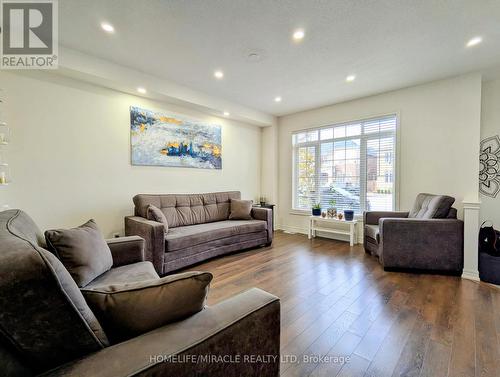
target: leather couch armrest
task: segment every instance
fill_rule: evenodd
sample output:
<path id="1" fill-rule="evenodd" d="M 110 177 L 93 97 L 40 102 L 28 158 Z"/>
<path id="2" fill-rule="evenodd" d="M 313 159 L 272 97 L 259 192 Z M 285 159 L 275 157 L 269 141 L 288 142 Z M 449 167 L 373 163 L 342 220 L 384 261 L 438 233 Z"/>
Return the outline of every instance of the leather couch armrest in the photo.
<path id="1" fill-rule="evenodd" d="M 210 376 L 275 376 L 279 375 L 280 329 L 280 303 L 278 298 L 259 289 L 254 288 L 210 307 L 184 320 L 170 324 L 122 343 L 111 346 L 88 356 L 45 373 L 44 376 L 78 376 L 109 377 L 159 375 L 184 377 L 197 375 Z M 267 357 L 266 361 L 253 362 L 243 359 L 245 355 Z"/>
<path id="2" fill-rule="evenodd" d="M 272 241 L 274 228 L 273 230 L 273 212 L 271 209 L 267 208 L 253 207 L 251 212 L 251 216 L 255 219 L 258 220 L 262 220 L 267 222 L 267 231 L 268 241 L 269 245 Z"/>
<path id="3" fill-rule="evenodd" d="M 144 239 L 138 236 L 129 236 L 127 237 L 123 237 L 108 239 L 106 241 L 111 251 L 112 256 L 113 260 L 113 267 L 117 267 L 120 266 L 145 261 L 144 251 L 144 247 L 145 243 Z"/>
<path id="4" fill-rule="evenodd" d="M 384 218 L 380 220 L 380 258 L 384 267 L 460 272 L 463 268 L 463 221 L 455 219 L 422 219 L 408 218 L 404 219 Z"/>
<path id="5" fill-rule="evenodd" d="M 379 220 L 382 218 L 407 218 L 410 212 L 396 211 L 365 211 L 363 214 L 363 223 L 366 225 L 379 225 Z"/>
<path id="6" fill-rule="evenodd" d="M 137 216 L 129 216 L 125 218 L 125 234 L 128 236 L 136 235 L 142 237 L 145 241 L 145 260 L 152 262 L 158 274 L 163 275 L 163 267 L 165 248 L 165 230 L 163 224 Z"/>

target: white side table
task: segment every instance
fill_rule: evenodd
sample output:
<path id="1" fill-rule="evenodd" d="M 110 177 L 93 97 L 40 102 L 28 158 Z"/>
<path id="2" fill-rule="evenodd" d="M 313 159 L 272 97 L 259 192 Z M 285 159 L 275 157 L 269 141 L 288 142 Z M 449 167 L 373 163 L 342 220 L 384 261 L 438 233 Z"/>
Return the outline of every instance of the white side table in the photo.
<path id="1" fill-rule="evenodd" d="M 327 232 L 336 234 L 349 235 L 350 239 L 350 247 L 357 243 L 357 226 L 358 220 L 347 221 L 345 220 L 340 220 L 333 218 L 325 218 L 318 216 L 309 216 L 309 227 L 308 238 L 310 239 L 316 236 L 316 231 Z M 345 228 L 335 228 L 335 225 L 339 225 L 344 224 L 349 226 L 347 231 Z M 329 227 L 321 226 L 322 222 L 324 224 L 329 224 Z"/>

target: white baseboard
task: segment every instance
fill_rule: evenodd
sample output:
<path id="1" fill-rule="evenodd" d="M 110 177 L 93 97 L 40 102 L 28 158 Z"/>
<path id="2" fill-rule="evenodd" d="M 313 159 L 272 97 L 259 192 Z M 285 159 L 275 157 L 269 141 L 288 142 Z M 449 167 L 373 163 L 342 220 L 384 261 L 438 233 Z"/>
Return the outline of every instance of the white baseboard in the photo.
<path id="1" fill-rule="evenodd" d="M 478 272 L 476 271 L 466 271 L 464 270 L 461 277 L 464 279 L 470 280 L 478 282 L 480 281 Z"/>
<path id="2" fill-rule="evenodd" d="M 304 228 L 298 227 L 289 226 L 285 225 L 281 225 L 277 227 L 279 229 L 286 232 L 303 234 L 307 235 L 308 234 L 308 230 Z"/>

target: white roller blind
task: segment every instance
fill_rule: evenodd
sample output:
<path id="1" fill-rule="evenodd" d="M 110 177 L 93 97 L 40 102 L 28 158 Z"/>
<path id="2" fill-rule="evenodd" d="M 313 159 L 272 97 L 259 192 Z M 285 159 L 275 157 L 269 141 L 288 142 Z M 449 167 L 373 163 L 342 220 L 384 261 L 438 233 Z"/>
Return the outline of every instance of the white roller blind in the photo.
<path id="1" fill-rule="evenodd" d="M 365 210 L 393 210 L 395 194 L 395 173 L 396 135 L 397 117 L 393 115 L 378 118 L 351 122 L 296 132 L 292 135 L 294 170 L 293 209 L 308 210 L 315 204 L 320 203 L 323 209 L 333 206 L 340 210 L 351 209 L 360 214 Z"/>

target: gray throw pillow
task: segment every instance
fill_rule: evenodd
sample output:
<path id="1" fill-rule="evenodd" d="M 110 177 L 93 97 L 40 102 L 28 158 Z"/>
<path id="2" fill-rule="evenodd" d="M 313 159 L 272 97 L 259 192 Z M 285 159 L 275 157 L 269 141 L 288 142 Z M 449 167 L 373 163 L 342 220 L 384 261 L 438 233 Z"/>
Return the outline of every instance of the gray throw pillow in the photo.
<path id="1" fill-rule="evenodd" d="M 169 232 L 168 231 L 168 222 L 166 217 L 162 211 L 158 208 L 156 206 L 150 205 L 147 208 L 147 219 L 162 223 L 163 224 L 165 233 Z"/>
<path id="2" fill-rule="evenodd" d="M 204 309 L 210 283 L 213 277 L 209 272 L 192 271 L 173 275 L 157 279 L 83 289 L 82 292 L 87 302 L 111 340 L 116 343 L 136 336 L 167 324 L 190 316 Z"/>
<path id="3" fill-rule="evenodd" d="M 94 220 L 91 220 L 77 228 L 70 229 L 48 230 L 45 233 L 47 246 L 60 260 L 80 288 L 84 287 L 93 280 L 105 272 L 111 269 L 113 261 L 110 249 L 98 228 Z"/>
<path id="4" fill-rule="evenodd" d="M 230 212 L 229 218 L 234 220 L 238 219 L 243 220 L 248 220 L 252 219 L 251 214 L 252 207 L 253 201 L 247 200 L 231 199 Z"/>
<path id="5" fill-rule="evenodd" d="M 448 215 L 452 206 L 455 201 L 455 198 L 449 196 L 443 195 L 437 195 L 425 193 L 418 194 L 413 207 L 409 214 L 408 218 L 421 218 L 425 219 L 438 218 L 446 218 Z"/>

